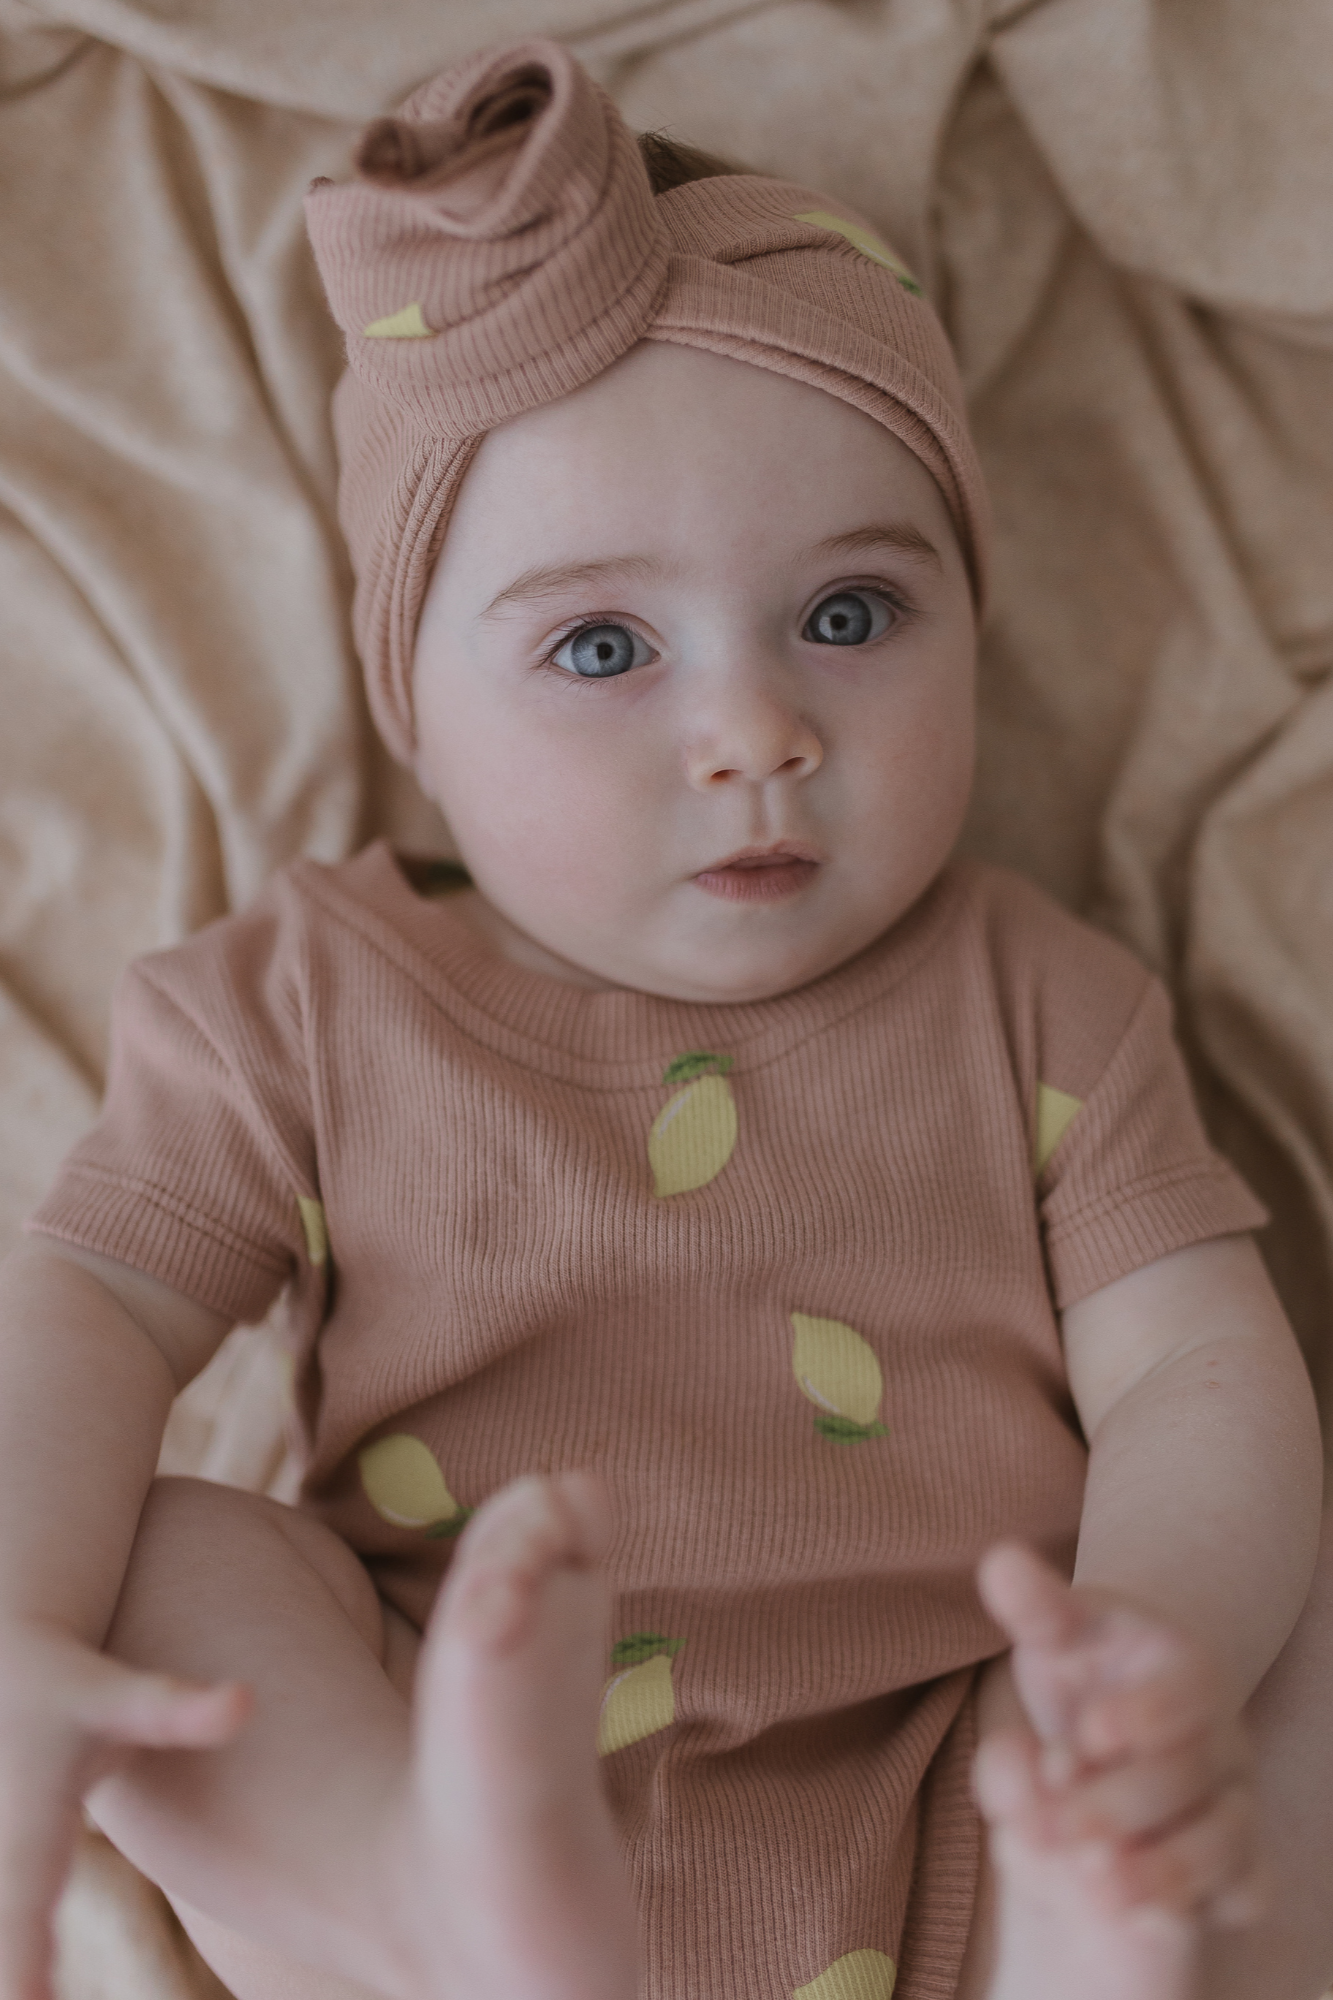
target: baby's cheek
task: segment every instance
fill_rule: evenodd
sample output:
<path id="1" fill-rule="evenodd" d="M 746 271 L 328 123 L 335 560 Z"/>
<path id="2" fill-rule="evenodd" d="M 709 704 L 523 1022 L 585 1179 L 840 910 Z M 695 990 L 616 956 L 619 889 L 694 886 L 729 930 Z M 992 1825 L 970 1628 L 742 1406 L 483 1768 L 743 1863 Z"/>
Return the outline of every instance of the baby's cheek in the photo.
<path id="1" fill-rule="evenodd" d="M 454 829 L 479 864 L 522 889 L 524 898 L 550 899 L 546 906 L 594 918 L 599 908 L 611 912 L 632 892 L 645 856 L 661 845 L 647 777 L 626 754 L 598 755 L 587 746 L 562 743 L 547 733 L 517 733 L 497 755 L 492 748 L 458 762 Z"/>

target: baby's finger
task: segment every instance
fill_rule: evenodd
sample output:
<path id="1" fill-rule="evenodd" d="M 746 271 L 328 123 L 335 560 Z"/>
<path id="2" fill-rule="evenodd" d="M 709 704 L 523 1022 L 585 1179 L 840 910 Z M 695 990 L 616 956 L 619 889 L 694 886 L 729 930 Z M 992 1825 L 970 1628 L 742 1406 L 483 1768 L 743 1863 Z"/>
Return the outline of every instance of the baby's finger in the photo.
<path id="1" fill-rule="evenodd" d="M 983 1558 L 978 1569 L 978 1589 L 986 1607 L 1015 1645 L 1048 1649 L 1068 1647 L 1087 1631 L 1098 1614 L 1076 1595 L 1065 1577 L 1026 1547 L 1014 1542 L 994 1546 Z"/>
<path id="2" fill-rule="evenodd" d="M 1248 1744 L 1240 1729 L 1230 1725 L 1154 1757 L 1128 1760 L 1110 1767 L 1085 1767 L 1080 1775 L 1058 1789 L 1046 1786 L 1038 1818 L 1044 1838 L 1061 1841 L 1106 1840 L 1140 1840 L 1204 1812 L 1219 1791 L 1248 1777 L 1251 1759 Z"/>
<path id="3" fill-rule="evenodd" d="M 1036 1740 L 1030 1733 L 1015 1728 L 992 1733 L 980 1743 L 973 1765 L 973 1791 L 982 1814 L 993 1825 L 1017 1822 L 1028 1818 L 1038 1806 L 1041 1794 L 1037 1768 L 1039 1749 Z"/>
<path id="4" fill-rule="evenodd" d="M 197 1684 L 166 1675 L 138 1672 L 104 1659 L 97 1664 L 101 1671 L 90 1673 L 73 1706 L 73 1719 L 94 1737 L 126 1746 L 201 1748 L 218 1746 L 232 1739 L 247 1722 L 254 1706 L 251 1692 L 241 1683 Z"/>
<path id="5" fill-rule="evenodd" d="M 1156 1840 L 1129 1846 L 1097 1848 L 1095 1866 L 1113 1906 L 1123 1909 L 1147 1904 L 1184 1914 L 1201 1909 L 1251 1881 L 1257 1867 L 1257 1816 L 1253 1794 L 1246 1783 L 1227 1786 L 1204 1814 L 1176 1827 Z"/>
<path id="6" fill-rule="evenodd" d="M 76 1802 L 51 1798 L 48 1771 L 33 1760 L 8 1761 L 0 1777 L 0 1996 L 8 2000 L 52 2000 L 53 1914 L 71 1857 L 77 1824 Z"/>
<path id="7" fill-rule="evenodd" d="M 1102 1763 L 1120 1757 L 1140 1758 L 1161 1755 L 1213 1731 L 1224 1704 L 1214 1671 L 1184 1639 L 1173 1638 L 1164 1648 L 1156 1670 L 1139 1680 L 1091 1692 L 1080 1706 L 1074 1726 L 1076 1745 L 1085 1757 Z"/>
<path id="8" fill-rule="evenodd" d="M 1262 1919 L 1272 1908 L 1274 1885 L 1270 1869 L 1261 1861 L 1245 1879 L 1213 1900 L 1205 1913 L 1210 1921 L 1221 1928 L 1245 1928 Z"/>

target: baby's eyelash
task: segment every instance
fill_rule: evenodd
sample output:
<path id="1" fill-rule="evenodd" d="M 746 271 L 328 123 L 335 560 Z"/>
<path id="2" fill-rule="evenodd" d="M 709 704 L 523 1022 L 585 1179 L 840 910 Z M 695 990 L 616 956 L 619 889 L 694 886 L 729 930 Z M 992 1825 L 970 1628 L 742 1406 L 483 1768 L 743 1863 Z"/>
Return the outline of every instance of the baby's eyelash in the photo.
<path id="1" fill-rule="evenodd" d="M 845 578 L 826 584 L 811 600 L 798 628 L 801 640 L 822 645 L 838 645 L 860 650 L 890 640 L 914 623 L 918 609 L 904 591 L 886 579 Z M 870 618 L 870 630 L 850 631 L 847 611 L 835 609 L 857 601 L 864 607 L 861 616 Z"/>
<path id="2" fill-rule="evenodd" d="M 840 580 L 824 587 L 814 602 L 840 591 L 855 592 L 880 599 L 893 615 L 893 630 L 916 618 L 918 607 L 900 586 L 881 578 Z M 556 655 L 574 638 L 599 626 L 621 626 L 649 645 L 635 623 L 623 613 L 608 611 L 582 615 L 564 625 L 543 648 L 539 663 L 544 668 L 554 668 Z M 569 686 L 582 689 L 603 684 L 599 676 L 587 676 L 558 669 L 554 677 Z"/>
<path id="3" fill-rule="evenodd" d="M 897 586 L 882 581 L 854 582 L 832 586 L 833 590 L 844 589 L 879 597 L 902 617 L 915 615 L 916 607 L 912 600 Z"/>
<path id="4" fill-rule="evenodd" d="M 628 634 L 640 645 L 655 655 L 656 649 L 639 629 L 636 623 L 623 613 L 608 612 L 601 614 L 586 614 L 568 624 L 545 646 L 539 663 L 541 667 L 551 670 L 554 677 L 563 682 L 584 687 L 600 685 L 626 677 L 624 673 L 606 674 L 581 674 L 557 664 L 557 656 L 574 640 L 584 633 L 595 631 L 599 628 L 617 628 Z"/>

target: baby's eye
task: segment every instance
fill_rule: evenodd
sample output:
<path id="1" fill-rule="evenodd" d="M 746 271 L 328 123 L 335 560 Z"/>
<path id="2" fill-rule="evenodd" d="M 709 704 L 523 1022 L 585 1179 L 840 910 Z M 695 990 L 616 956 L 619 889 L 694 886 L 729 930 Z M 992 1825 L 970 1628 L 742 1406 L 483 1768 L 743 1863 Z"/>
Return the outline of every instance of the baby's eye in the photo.
<path id="1" fill-rule="evenodd" d="M 801 636 L 808 641 L 839 646 L 858 646 L 882 636 L 890 621 L 890 608 L 883 598 L 872 592 L 847 590 L 834 593 L 820 602 L 810 614 Z"/>
<path id="2" fill-rule="evenodd" d="M 651 648 L 638 634 L 624 626 L 608 623 L 585 627 L 568 638 L 551 657 L 554 664 L 585 678 L 611 678 L 647 663 L 655 657 Z"/>

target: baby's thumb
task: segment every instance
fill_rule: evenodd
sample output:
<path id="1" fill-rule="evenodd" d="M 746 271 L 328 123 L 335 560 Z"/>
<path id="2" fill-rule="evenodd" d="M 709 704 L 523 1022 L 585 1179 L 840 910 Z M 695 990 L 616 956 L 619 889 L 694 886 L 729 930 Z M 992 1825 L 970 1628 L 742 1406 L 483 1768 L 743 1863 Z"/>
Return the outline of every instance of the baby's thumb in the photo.
<path id="1" fill-rule="evenodd" d="M 978 1572 L 978 1589 L 985 1607 L 1003 1628 L 1015 1646 L 1049 1649 L 1069 1646 L 1086 1629 L 1091 1613 L 1060 1572 L 1023 1545 L 1011 1543 L 994 1546 L 982 1559 Z"/>
<path id="2" fill-rule="evenodd" d="M 163 1674 L 139 1671 L 105 1659 L 79 1704 L 81 1723 L 93 1734 L 113 1743 L 150 1748 L 210 1748 L 229 1742 L 245 1725 L 253 1711 L 253 1694 L 240 1682 L 198 1683 Z"/>

